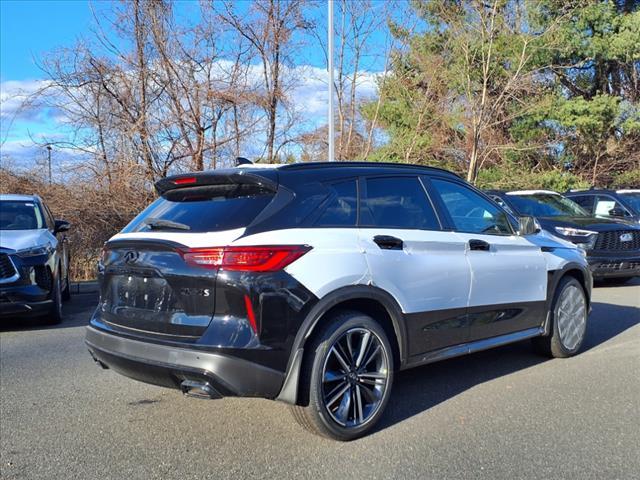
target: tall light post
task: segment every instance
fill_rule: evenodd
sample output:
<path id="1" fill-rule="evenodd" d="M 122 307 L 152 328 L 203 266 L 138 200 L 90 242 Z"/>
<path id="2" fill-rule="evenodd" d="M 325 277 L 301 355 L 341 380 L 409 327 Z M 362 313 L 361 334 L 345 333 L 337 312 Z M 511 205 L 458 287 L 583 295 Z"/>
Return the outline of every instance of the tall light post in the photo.
<path id="1" fill-rule="evenodd" d="M 51 152 L 52 148 L 50 144 L 47 144 L 46 147 L 48 155 L 48 173 L 49 185 L 53 184 L 52 183 L 52 173 L 51 156 Z"/>
<path id="2" fill-rule="evenodd" d="M 333 0 L 328 0 L 328 49 L 327 53 L 328 61 L 328 74 L 329 79 L 328 86 L 329 103 L 328 108 L 328 160 L 332 163 L 335 159 L 335 143 L 334 120 L 334 103 L 333 99 L 334 95 L 334 68 L 333 64 L 334 30 Z"/>

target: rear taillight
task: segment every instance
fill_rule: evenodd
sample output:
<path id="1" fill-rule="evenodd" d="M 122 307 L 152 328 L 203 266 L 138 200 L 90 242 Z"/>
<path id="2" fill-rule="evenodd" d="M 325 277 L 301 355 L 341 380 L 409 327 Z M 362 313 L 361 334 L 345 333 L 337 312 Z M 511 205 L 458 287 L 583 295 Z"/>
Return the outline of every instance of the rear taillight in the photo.
<path id="1" fill-rule="evenodd" d="M 104 264 L 108 255 L 108 249 L 105 247 L 103 247 L 99 258 L 99 263 Z"/>
<path id="2" fill-rule="evenodd" d="M 283 246 L 243 246 L 183 249 L 180 252 L 187 264 L 206 268 L 236 271 L 269 272 L 281 270 L 309 251 L 311 247 L 304 245 L 287 245 Z"/>

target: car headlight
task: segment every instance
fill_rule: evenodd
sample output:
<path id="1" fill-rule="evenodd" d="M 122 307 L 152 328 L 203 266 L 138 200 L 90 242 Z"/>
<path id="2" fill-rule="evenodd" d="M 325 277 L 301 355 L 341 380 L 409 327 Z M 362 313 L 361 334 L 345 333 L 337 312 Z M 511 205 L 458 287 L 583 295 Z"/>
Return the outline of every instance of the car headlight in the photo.
<path id="1" fill-rule="evenodd" d="M 593 248 L 595 244 L 597 236 L 597 232 L 569 227 L 555 227 L 555 231 L 559 234 L 565 237 L 572 237 L 571 241 L 579 247 L 585 250 L 589 250 Z"/>
<path id="2" fill-rule="evenodd" d="M 44 255 L 48 255 L 51 251 L 51 247 L 48 243 L 44 245 L 40 245 L 33 247 L 31 247 L 17 251 L 15 254 L 23 258 Z"/>

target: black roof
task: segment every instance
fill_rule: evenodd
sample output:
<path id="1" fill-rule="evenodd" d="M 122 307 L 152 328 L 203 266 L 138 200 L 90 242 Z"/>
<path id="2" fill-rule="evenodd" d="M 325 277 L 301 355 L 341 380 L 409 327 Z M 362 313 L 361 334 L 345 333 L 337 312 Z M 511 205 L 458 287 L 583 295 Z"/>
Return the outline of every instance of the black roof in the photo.
<path id="1" fill-rule="evenodd" d="M 288 164 L 278 168 L 278 170 L 290 171 L 295 170 L 322 169 L 349 168 L 356 168 L 379 169 L 381 170 L 396 169 L 421 170 L 426 171 L 443 173 L 459 177 L 458 175 L 448 170 L 437 167 L 414 164 L 387 162 L 346 161 L 338 161 L 336 162 L 304 162 Z"/>
<path id="2" fill-rule="evenodd" d="M 178 188 L 198 186 L 232 182 L 257 184 L 274 188 L 279 183 L 291 187 L 297 185 L 315 182 L 325 182 L 356 177 L 361 175 L 410 173 L 419 174 L 435 174 L 459 179 L 459 175 L 444 169 L 421 165 L 384 162 L 308 162 L 302 163 L 287 164 L 274 168 L 246 165 L 240 168 L 229 168 L 173 175 L 159 180 L 155 186 L 159 194 Z M 179 184 L 175 182 L 181 180 L 192 179 L 189 183 Z"/>

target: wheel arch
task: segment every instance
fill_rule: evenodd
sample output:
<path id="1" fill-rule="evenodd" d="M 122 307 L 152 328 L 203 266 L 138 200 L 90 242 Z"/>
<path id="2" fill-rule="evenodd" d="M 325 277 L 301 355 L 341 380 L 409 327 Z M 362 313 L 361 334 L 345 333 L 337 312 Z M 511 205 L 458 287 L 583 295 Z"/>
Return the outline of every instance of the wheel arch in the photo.
<path id="1" fill-rule="evenodd" d="M 549 272 L 550 276 L 548 288 L 547 302 L 549 307 L 550 307 L 558 285 L 562 279 L 567 276 L 570 276 L 576 279 L 582 286 L 585 292 L 589 306 L 591 302 L 591 293 L 593 281 L 592 276 L 588 268 L 577 263 L 569 262 L 560 269 Z"/>
<path id="2" fill-rule="evenodd" d="M 368 315 L 380 322 L 388 336 L 394 350 L 394 362 L 396 369 L 400 369 L 406 364 L 407 350 L 406 326 L 401 308 L 393 297 L 383 290 L 373 286 L 350 286 L 343 287 L 328 294 L 319 301 L 311 310 L 303 322 L 294 340 L 284 382 L 277 399 L 295 405 L 298 399 L 299 389 L 299 379 L 305 353 L 305 348 L 309 343 L 320 326 L 331 317 L 332 313 L 343 310 L 359 311 Z"/>

